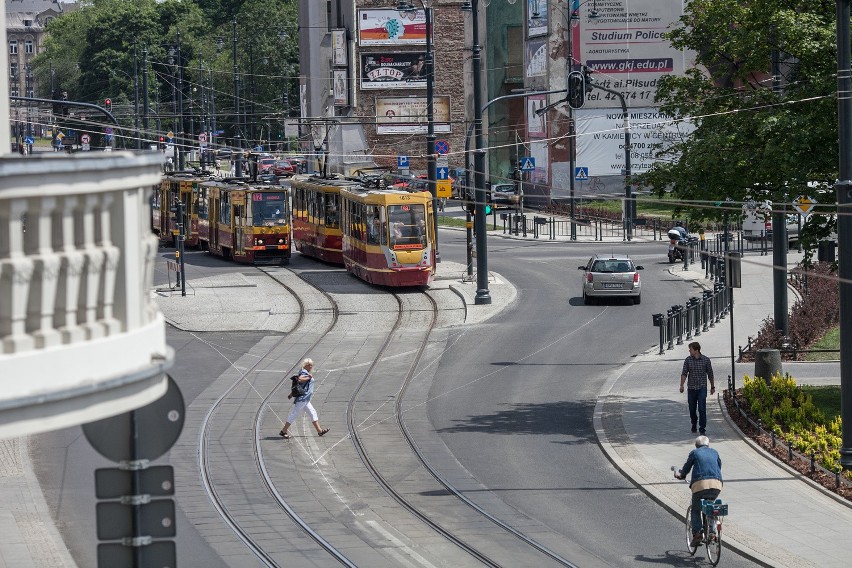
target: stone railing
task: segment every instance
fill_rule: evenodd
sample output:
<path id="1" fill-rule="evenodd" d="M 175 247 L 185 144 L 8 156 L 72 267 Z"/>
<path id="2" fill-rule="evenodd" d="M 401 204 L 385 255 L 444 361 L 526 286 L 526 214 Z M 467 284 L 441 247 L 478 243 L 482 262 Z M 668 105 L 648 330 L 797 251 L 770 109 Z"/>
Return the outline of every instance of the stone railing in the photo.
<path id="1" fill-rule="evenodd" d="M 151 235 L 149 196 L 160 179 L 161 157 L 155 154 L 114 152 L 75 156 L 52 154 L 0 158 L 0 437 L 16 436 L 89 422 L 136 408 L 159 398 L 166 391 L 165 371 L 173 362 L 173 352 L 166 346 L 164 320 L 151 296 L 156 239 Z"/>

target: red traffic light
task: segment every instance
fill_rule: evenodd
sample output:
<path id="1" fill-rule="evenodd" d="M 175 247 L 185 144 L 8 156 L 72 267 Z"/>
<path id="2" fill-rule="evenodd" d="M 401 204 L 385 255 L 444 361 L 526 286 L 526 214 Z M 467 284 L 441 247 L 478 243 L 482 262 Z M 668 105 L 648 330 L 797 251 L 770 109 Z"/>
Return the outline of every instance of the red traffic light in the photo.
<path id="1" fill-rule="evenodd" d="M 105 106 L 107 110 L 111 110 L 111 100 L 112 99 L 108 98 L 106 99 L 105 100 Z"/>

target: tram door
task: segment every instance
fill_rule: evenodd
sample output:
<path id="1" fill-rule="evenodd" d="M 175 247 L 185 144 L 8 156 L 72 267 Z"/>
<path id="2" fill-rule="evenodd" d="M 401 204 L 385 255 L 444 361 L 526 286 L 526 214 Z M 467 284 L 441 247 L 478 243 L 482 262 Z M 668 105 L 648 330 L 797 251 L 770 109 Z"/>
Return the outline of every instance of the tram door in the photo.
<path id="1" fill-rule="evenodd" d="M 219 236 L 220 212 L 219 189 L 212 189 L 209 193 L 209 208 L 208 217 L 209 221 L 208 238 L 208 243 L 211 250 L 219 251 Z"/>
<path id="2" fill-rule="evenodd" d="M 245 192 L 234 192 L 232 197 L 233 213 L 234 241 L 234 255 L 245 256 Z"/>
<path id="3" fill-rule="evenodd" d="M 170 210 L 172 203 L 170 200 L 169 181 L 165 180 L 161 185 L 159 191 L 160 208 L 159 227 L 160 238 L 163 239 L 171 238 L 169 223 L 172 214 Z"/>

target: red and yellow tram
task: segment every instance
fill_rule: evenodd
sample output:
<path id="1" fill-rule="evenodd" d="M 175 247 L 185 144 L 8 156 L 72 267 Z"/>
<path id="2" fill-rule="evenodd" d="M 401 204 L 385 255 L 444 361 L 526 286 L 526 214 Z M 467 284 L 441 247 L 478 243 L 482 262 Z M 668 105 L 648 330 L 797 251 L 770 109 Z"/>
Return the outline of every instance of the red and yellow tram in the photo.
<path id="1" fill-rule="evenodd" d="M 342 210 L 341 222 L 343 235 L 342 253 L 346 269 L 364 281 L 379 285 L 397 287 L 412 286 L 425 286 L 432 282 L 436 268 L 434 247 L 432 198 L 429 192 L 410 192 L 402 190 L 376 189 L 349 186 L 340 189 L 340 199 Z"/>
<path id="2" fill-rule="evenodd" d="M 170 241 L 176 246 L 179 231 L 177 219 L 177 205 L 179 201 L 183 206 L 184 213 L 187 223 L 184 245 L 193 247 L 199 245 L 199 220 L 197 208 L 197 198 L 199 184 L 210 179 L 210 175 L 199 175 L 191 173 L 179 173 L 163 177 L 159 186 L 155 188 L 154 194 L 151 202 L 152 208 L 152 230 L 161 240 Z"/>
<path id="3" fill-rule="evenodd" d="M 340 190 L 344 187 L 358 187 L 361 183 L 338 177 L 329 179 L 299 174 L 290 179 L 293 204 L 293 240 L 295 248 L 303 254 L 331 263 L 343 264 L 342 247 L 342 234 L 339 217 L 340 203 Z"/>
<path id="4" fill-rule="evenodd" d="M 199 221 L 200 245 L 214 255 L 250 264 L 287 264 L 291 256 L 291 232 L 288 190 L 284 187 L 274 186 L 252 185 L 231 179 L 227 180 L 209 180 L 199 184 L 197 206 Z"/>

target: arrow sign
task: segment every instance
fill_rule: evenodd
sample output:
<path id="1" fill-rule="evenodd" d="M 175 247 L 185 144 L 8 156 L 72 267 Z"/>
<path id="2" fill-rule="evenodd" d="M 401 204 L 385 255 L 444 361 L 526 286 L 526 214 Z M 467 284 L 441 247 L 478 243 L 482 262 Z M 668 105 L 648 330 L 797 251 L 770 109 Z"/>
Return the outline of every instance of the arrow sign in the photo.
<path id="1" fill-rule="evenodd" d="M 439 180 L 448 180 L 449 178 L 449 168 L 447 167 L 440 167 L 442 168 L 437 168 L 436 173 L 437 171 L 436 179 Z"/>
<path id="2" fill-rule="evenodd" d="M 589 181 L 589 176 L 588 167 L 575 167 L 575 181 Z"/>
<path id="3" fill-rule="evenodd" d="M 535 171 L 535 157 L 520 157 L 520 169 L 523 171 Z"/>

